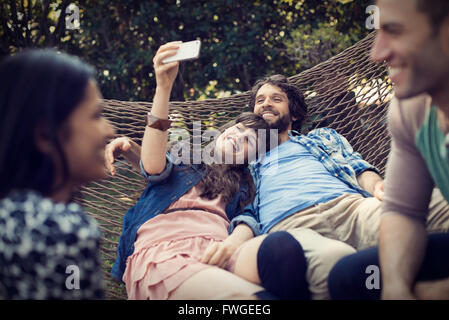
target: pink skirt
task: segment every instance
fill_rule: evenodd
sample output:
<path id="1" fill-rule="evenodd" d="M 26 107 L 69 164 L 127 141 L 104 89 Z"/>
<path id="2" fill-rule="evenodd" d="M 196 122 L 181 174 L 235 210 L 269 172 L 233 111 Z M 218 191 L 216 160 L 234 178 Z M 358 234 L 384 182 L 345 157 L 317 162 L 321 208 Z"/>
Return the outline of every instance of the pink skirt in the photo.
<path id="1" fill-rule="evenodd" d="M 211 266 L 199 262 L 204 251 L 212 240 L 199 237 L 173 241 L 166 241 L 152 247 L 142 250 L 128 258 L 126 270 L 123 279 L 126 284 L 128 299 L 135 300 L 166 300 L 175 289 L 194 274 L 202 270 Z"/>
<path id="2" fill-rule="evenodd" d="M 142 237 L 150 245 L 142 246 L 143 240 L 139 242 L 135 251 L 127 260 L 127 266 L 122 280 L 126 283 L 128 299 L 135 300 L 164 300 L 169 298 L 170 294 L 186 280 L 196 273 L 212 266 L 200 262 L 203 254 L 210 243 L 214 241 L 223 241 L 227 236 L 227 222 L 215 214 L 204 212 L 194 212 L 190 211 L 158 216 L 152 221 L 147 222 L 143 227 L 146 232 Z M 178 229 L 178 235 L 183 234 L 186 238 L 167 239 L 163 237 L 164 231 L 172 230 L 175 225 Z M 238 249 L 228 262 L 226 269 L 231 271 L 239 250 Z M 179 231 L 179 224 L 189 227 Z M 154 237 L 156 233 L 161 233 L 161 237 Z M 186 230 L 191 230 L 192 234 L 186 234 Z M 201 223 L 197 222 L 201 219 Z M 156 239 L 157 241 L 150 241 Z"/>

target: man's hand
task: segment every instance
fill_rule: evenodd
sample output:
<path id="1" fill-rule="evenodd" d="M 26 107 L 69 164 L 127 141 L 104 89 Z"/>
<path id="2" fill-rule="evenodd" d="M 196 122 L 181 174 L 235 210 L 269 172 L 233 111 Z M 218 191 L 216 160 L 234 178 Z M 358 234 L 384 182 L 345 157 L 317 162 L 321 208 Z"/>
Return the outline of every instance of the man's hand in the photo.
<path id="1" fill-rule="evenodd" d="M 382 290 L 381 300 L 417 300 L 417 298 L 409 288 L 404 288 L 406 287 L 399 288 L 399 286 L 392 286 L 392 288 Z"/>
<path id="2" fill-rule="evenodd" d="M 379 258 L 382 280 L 382 299 L 415 299 L 417 298 L 413 292 L 413 286 L 417 275 L 424 259 L 427 243 L 427 234 L 424 223 L 420 220 L 392 212 L 386 212 L 381 219 L 379 229 Z"/>
<path id="3" fill-rule="evenodd" d="M 106 167 L 112 176 L 116 174 L 116 170 L 114 166 L 115 159 L 121 155 L 127 155 L 131 151 L 132 143 L 131 139 L 127 137 L 121 137 L 113 140 L 106 146 L 105 151 L 105 163 Z"/>
<path id="4" fill-rule="evenodd" d="M 444 279 L 421 281 L 417 281 L 414 288 L 414 293 L 419 300 L 449 300 L 449 278 L 442 278 Z"/>
<path id="5" fill-rule="evenodd" d="M 383 194 L 383 178 L 376 173 L 376 172 L 369 170 L 365 170 L 365 171 L 358 175 L 357 177 L 357 181 L 362 189 L 363 189 L 370 193 L 374 196 L 380 200 L 382 200 Z"/>
<path id="6" fill-rule="evenodd" d="M 373 194 L 378 200 L 382 201 L 382 200 L 384 193 L 384 180 L 380 181 L 379 181 L 374 185 L 374 189 Z"/>
<path id="7" fill-rule="evenodd" d="M 220 242 L 214 242 L 209 245 L 206 249 L 201 260 L 202 263 L 210 264 L 215 265 L 221 268 L 225 268 L 226 264 L 233 254 L 234 254 L 238 247 L 246 241 L 254 237 L 252 230 L 245 224 L 241 223 L 242 224 L 237 225 L 231 235 L 228 236 L 224 241 Z"/>
<path id="8" fill-rule="evenodd" d="M 240 245 L 241 244 L 239 241 L 235 241 L 229 236 L 227 239 L 221 242 L 213 242 L 209 245 L 205 251 L 201 260 L 201 263 L 203 263 L 217 266 L 221 268 L 225 268 L 226 264 L 231 257 Z"/>

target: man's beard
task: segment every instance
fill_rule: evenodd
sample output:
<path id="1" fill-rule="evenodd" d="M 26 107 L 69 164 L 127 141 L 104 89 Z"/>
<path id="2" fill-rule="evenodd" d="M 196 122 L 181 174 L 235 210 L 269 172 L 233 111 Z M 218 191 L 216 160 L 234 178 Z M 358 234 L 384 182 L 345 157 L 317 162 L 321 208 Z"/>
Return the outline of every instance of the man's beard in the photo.
<path id="1" fill-rule="evenodd" d="M 280 117 L 274 122 L 270 124 L 269 125 L 270 129 L 277 129 L 279 133 L 283 133 L 283 132 L 287 131 L 291 123 L 291 119 L 290 114 L 286 114 L 286 115 Z"/>

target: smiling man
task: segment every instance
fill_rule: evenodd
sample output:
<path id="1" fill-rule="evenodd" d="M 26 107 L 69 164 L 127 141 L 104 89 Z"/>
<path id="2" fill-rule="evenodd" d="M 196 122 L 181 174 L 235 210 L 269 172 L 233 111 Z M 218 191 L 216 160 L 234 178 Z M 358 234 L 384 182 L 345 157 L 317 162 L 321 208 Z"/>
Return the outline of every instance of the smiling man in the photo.
<path id="1" fill-rule="evenodd" d="M 261 115 L 269 123 L 271 128 L 278 130 L 280 144 L 250 164 L 257 192 L 254 202 L 244 210 L 258 219 L 262 235 L 278 231 L 287 231 L 299 241 L 304 250 L 308 262 L 307 279 L 312 299 L 329 299 L 327 279 L 330 270 L 339 259 L 354 252 L 377 244 L 380 219 L 383 179 L 379 176 L 375 167 L 363 160 L 360 154 L 354 151 L 346 139 L 331 128 L 318 128 L 305 135 L 300 133 L 302 124 L 307 114 L 307 108 L 302 94 L 285 76 L 275 75 L 259 80 L 252 89 L 249 105 L 255 113 Z M 433 231 L 449 227 L 448 207 L 440 193 L 435 193 L 430 208 L 431 213 L 427 229 Z M 248 259 L 240 266 L 236 265 L 236 274 L 251 279 L 251 275 L 245 274 L 245 268 L 254 260 L 263 236 L 249 241 L 242 248 L 240 254 Z M 265 263 L 258 258 L 258 265 Z"/>
<path id="2" fill-rule="evenodd" d="M 448 0 L 378 0 L 381 28 L 378 32 L 371 54 L 373 61 L 384 62 L 388 65 L 395 92 L 395 98 L 390 105 L 389 116 L 389 126 L 392 137 L 392 147 L 387 169 L 379 237 L 379 247 L 342 259 L 332 271 L 329 281 L 332 297 L 342 299 L 363 298 L 405 299 L 424 298 L 449 299 L 449 268 L 449 235 L 444 233 L 427 235 L 425 223 L 429 218 L 428 204 L 434 187 L 438 187 L 446 200 L 449 199 L 449 6 Z M 382 289 L 369 292 L 363 285 L 367 276 L 364 272 L 367 266 L 380 264 L 381 269 Z"/>
<path id="3" fill-rule="evenodd" d="M 382 293 L 384 298 L 402 298 L 415 297 L 412 288 L 426 251 L 427 235 L 423 222 L 428 214 L 427 206 L 434 184 L 439 187 L 446 199 L 449 199 L 449 165 L 447 148 L 444 136 L 448 134 L 449 98 L 449 2 L 445 0 L 382 0 L 378 2 L 381 12 L 381 29 L 372 50 L 372 59 L 378 61 L 386 60 L 391 72 L 391 78 L 395 85 L 396 99 L 390 109 L 390 126 L 394 141 L 393 149 L 389 165 L 386 188 L 387 195 L 383 210 L 385 214 L 382 220 L 380 230 L 380 259 L 382 270 L 384 287 Z M 449 236 L 441 243 L 449 243 Z M 448 251 L 439 253 L 447 257 Z"/>
<path id="4" fill-rule="evenodd" d="M 377 169 L 362 159 L 361 155 L 355 152 L 345 138 L 330 128 L 319 128 L 306 135 L 300 134 L 302 124 L 307 114 L 307 109 L 302 92 L 282 75 L 273 75 L 258 81 L 252 89 L 249 104 L 254 113 L 261 115 L 269 124 L 271 128 L 278 131 L 279 145 L 250 165 L 256 188 L 255 201 L 245 209 L 246 213 L 255 217 L 259 222 L 262 235 L 276 231 L 287 231 L 299 241 L 304 249 L 308 263 L 307 278 L 311 299 L 328 299 L 327 276 L 332 266 L 342 257 L 355 252 L 355 248 L 366 247 L 374 242 L 378 224 L 376 208 L 380 209 L 380 201 L 372 196 L 374 194 L 381 198 L 382 179 L 377 173 Z M 251 269 L 247 267 L 256 260 L 258 266 L 269 264 L 271 259 L 257 254 L 264 237 L 258 237 L 244 244 L 240 254 L 242 263 L 236 266 L 235 273 L 252 281 L 258 281 L 245 271 Z M 354 218 L 360 214 L 366 219 L 360 223 L 354 223 Z"/>

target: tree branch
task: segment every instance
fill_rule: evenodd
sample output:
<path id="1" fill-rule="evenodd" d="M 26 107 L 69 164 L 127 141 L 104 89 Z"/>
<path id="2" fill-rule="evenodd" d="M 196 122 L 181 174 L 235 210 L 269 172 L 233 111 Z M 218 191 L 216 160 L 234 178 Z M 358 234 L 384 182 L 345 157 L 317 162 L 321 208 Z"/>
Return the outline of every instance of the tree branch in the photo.
<path id="1" fill-rule="evenodd" d="M 21 22 L 22 28 L 25 32 L 25 38 L 26 46 L 30 46 L 32 45 L 31 36 L 29 28 L 29 25 L 31 25 L 31 20 L 30 11 L 25 9 L 25 5 L 24 0 L 21 0 L 21 9 L 23 13 L 22 20 Z M 28 8 L 32 7 L 31 6 L 30 0 L 28 3 Z"/>
<path id="2" fill-rule="evenodd" d="M 44 39 L 44 43 L 47 44 L 50 39 L 49 26 L 48 28 L 47 18 L 49 11 L 49 6 L 50 0 L 44 0 L 42 6 L 42 16 L 41 20 L 39 24 L 40 25 L 40 29 L 37 37 L 37 41 L 38 43 L 40 39 L 43 35 L 45 37 Z"/>
<path id="3" fill-rule="evenodd" d="M 14 47 L 16 40 L 14 34 L 7 24 L 8 18 L 5 7 L 7 5 L 3 2 L 0 6 L 0 19 L 3 30 L 3 33 L 0 38 L 1 40 L 0 42 L 2 50 L 1 55 L 8 54 L 10 50 L 9 51 L 9 46 L 13 45 Z"/>
<path id="4" fill-rule="evenodd" d="M 69 5 L 71 0 L 64 0 L 61 5 L 61 13 L 58 20 L 55 31 L 54 31 L 53 35 L 54 35 L 53 39 L 54 41 L 53 45 L 59 45 L 60 41 L 60 40 L 66 29 L 66 20 L 65 22 L 66 14 L 66 9 L 68 5 Z"/>
<path id="5" fill-rule="evenodd" d="M 18 20 L 17 9 L 16 4 L 14 0 L 11 0 L 10 3 L 11 11 L 11 15 L 13 22 L 13 31 L 15 35 L 15 37 L 18 41 L 17 46 L 22 46 L 25 41 L 25 40 L 22 33 L 24 31 L 22 30 L 21 30 L 19 21 Z"/>
<path id="6" fill-rule="evenodd" d="M 251 90 L 251 86 L 249 76 L 248 69 L 246 64 L 244 64 L 243 67 L 244 84 L 245 84 L 247 90 Z"/>

